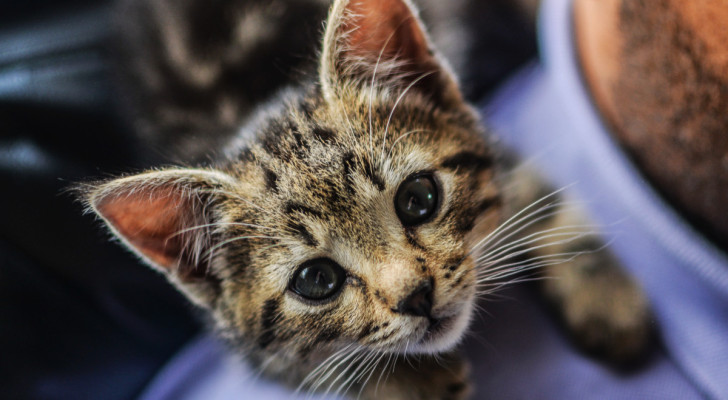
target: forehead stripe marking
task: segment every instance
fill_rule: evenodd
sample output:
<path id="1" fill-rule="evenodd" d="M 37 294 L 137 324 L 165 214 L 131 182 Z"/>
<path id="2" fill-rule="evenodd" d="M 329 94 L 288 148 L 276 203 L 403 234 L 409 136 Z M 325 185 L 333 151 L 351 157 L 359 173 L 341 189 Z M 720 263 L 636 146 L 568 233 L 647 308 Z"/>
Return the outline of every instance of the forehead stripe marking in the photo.
<path id="1" fill-rule="evenodd" d="M 351 195 L 355 194 L 355 190 L 353 184 L 351 175 L 353 170 L 354 164 L 354 155 L 352 152 L 348 152 L 343 155 L 342 160 L 343 171 L 342 171 L 345 184 L 346 191 Z"/>
<path id="2" fill-rule="evenodd" d="M 364 174 L 380 192 L 385 190 L 385 185 L 384 181 L 376 172 L 370 160 L 364 160 L 363 170 Z"/>
<path id="3" fill-rule="evenodd" d="M 484 155 L 469 151 L 462 151 L 447 158 L 442 162 L 441 166 L 446 169 L 454 170 L 460 168 L 462 169 L 478 171 L 490 168 L 492 165 L 492 159 Z"/>
<path id="4" fill-rule="evenodd" d="M 246 146 L 241 150 L 238 158 L 242 161 L 246 162 L 250 162 L 255 161 L 255 156 L 251 149 L 250 148 Z"/>
<path id="5" fill-rule="evenodd" d="M 272 132 L 267 132 L 261 143 L 263 150 L 273 157 L 279 159 L 283 159 L 283 148 L 280 136 Z"/>
<path id="6" fill-rule="evenodd" d="M 327 143 L 332 143 L 336 137 L 335 132 L 331 129 L 324 127 L 319 126 L 315 126 L 312 130 L 312 135 L 316 138 L 322 142 Z"/>
<path id="7" fill-rule="evenodd" d="M 321 219 L 322 215 L 320 211 L 314 209 L 303 204 L 295 202 L 290 202 L 285 205 L 284 212 L 286 214 L 300 213 L 317 218 Z"/>
<path id="8" fill-rule="evenodd" d="M 310 148 L 309 144 L 306 141 L 303 136 L 296 127 L 292 127 L 292 132 L 294 140 L 293 151 L 297 154 L 298 158 L 305 158 L 306 152 L 308 152 Z"/>
<path id="9" fill-rule="evenodd" d="M 306 226 L 301 223 L 295 222 L 290 222 L 288 225 L 290 229 L 294 231 L 298 235 L 299 235 L 304 242 L 309 246 L 314 247 L 318 247 L 319 243 L 306 227 Z"/>
<path id="10" fill-rule="evenodd" d="M 336 182 L 328 178 L 323 179 L 322 192 L 319 197 L 328 203 L 327 204 L 333 208 L 340 206 L 346 202 L 340 196 L 338 191 Z"/>
<path id="11" fill-rule="evenodd" d="M 277 183 L 278 179 L 278 175 L 270 169 L 264 167 L 263 169 L 265 177 L 265 181 L 267 189 L 273 192 L 277 192 L 278 190 L 278 185 Z"/>

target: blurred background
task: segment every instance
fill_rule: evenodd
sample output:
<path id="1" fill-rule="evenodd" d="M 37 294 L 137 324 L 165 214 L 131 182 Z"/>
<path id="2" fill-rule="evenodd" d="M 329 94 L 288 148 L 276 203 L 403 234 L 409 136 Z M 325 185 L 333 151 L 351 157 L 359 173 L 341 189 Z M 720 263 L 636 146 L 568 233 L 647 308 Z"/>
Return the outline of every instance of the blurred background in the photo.
<path id="1" fill-rule="evenodd" d="M 149 162 L 140 160 L 138 144 L 116 112 L 107 48 L 111 3 L 107 1 L 73 0 L 29 0 L 0 2 L 0 194 L 1 223 L 0 231 L 0 399 L 59 399 L 63 398 L 130 399 L 180 346 L 200 329 L 187 304 L 160 276 L 141 266 L 107 236 L 68 191 L 70 186 L 85 179 L 142 168 Z"/>

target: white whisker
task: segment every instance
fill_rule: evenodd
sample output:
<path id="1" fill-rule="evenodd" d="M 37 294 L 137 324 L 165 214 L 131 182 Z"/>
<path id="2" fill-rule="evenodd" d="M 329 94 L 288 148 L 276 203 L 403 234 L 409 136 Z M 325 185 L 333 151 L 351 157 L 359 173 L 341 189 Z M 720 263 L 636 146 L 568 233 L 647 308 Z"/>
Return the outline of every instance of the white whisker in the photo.
<path id="1" fill-rule="evenodd" d="M 514 236 L 531 226 L 541 221 L 557 215 L 565 211 L 559 207 L 562 205 L 559 203 L 552 203 L 544 206 L 532 212 L 513 222 L 498 234 L 494 236 L 487 241 L 480 244 L 480 248 L 476 248 L 481 252 L 487 252 L 494 247 Z M 549 212 L 536 218 L 533 217 L 547 211 Z M 554 208 L 558 209 L 555 211 L 548 211 Z"/>
<path id="2" fill-rule="evenodd" d="M 538 281 L 543 281 L 549 278 L 541 276 L 539 277 L 526 277 L 502 282 L 486 284 L 478 285 L 479 289 L 488 288 L 485 290 L 481 290 L 479 294 L 479 298 L 484 298 L 487 296 L 493 296 L 497 298 L 503 298 L 503 296 L 498 294 L 497 292 L 506 287 L 512 285 L 522 283 Z"/>
<path id="3" fill-rule="evenodd" d="M 365 373 L 369 367 L 369 363 L 377 356 L 377 352 L 371 351 L 360 361 L 357 367 L 340 387 L 339 390 L 360 380 L 361 376 Z M 338 394 L 338 390 L 336 393 Z"/>
<path id="4" fill-rule="evenodd" d="M 579 235 L 556 241 L 534 246 L 516 251 L 512 253 L 507 254 L 495 259 L 489 260 L 485 263 L 478 266 L 481 268 L 486 268 L 492 265 L 494 265 L 506 260 L 543 248 L 563 244 L 570 243 L 583 237 L 589 235 L 587 234 L 583 235 Z"/>
<path id="5" fill-rule="evenodd" d="M 492 274 L 481 277 L 479 277 L 477 283 L 489 282 L 498 280 L 523 272 L 542 268 L 546 266 L 562 264 L 571 261 L 571 259 L 554 259 L 552 260 L 543 260 L 526 263 L 517 263 L 509 267 Z"/>
<path id="6" fill-rule="evenodd" d="M 556 195 L 561 192 L 567 189 L 569 186 L 565 186 L 542 197 L 533 202 L 519 211 L 504 222 L 473 246 L 473 250 L 474 249 L 478 248 L 488 243 L 488 241 L 496 235 L 498 235 L 506 229 L 510 229 L 510 227 L 514 220 L 518 220 L 525 213 L 530 209 L 545 200 Z"/>
<path id="7" fill-rule="evenodd" d="M 387 135 L 391 120 L 396 109 L 401 100 L 411 88 L 421 80 L 433 74 L 436 71 L 430 71 L 432 72 L 425 73 L 420 76 L 408 85 L 402 93 L 397 98 L 394 105 L 391 110 L 386 123 L 382 143 L 382 147 L 380 155 L 383 159 L 384 155 Z"/>
<path id="8" fill-rule="evenodd" d="M 578 225 L 573 225 L 569 226 L 559 227 L 548 229 L 534 233 L 504 245 L 487 253 L 481 255 L 476 259 L 479 264 L 483 264 L 488 263 L 492 260 L 507 254 L 511 256 L 521 254 L 525 251 L 519 250 L 519 253 L 512 253 L 512 251 L 521 247 L 541 242 L 547 239 L 559 237 L 565 237 L 565 238 L 555 242 L 544 243 L 542 247 L 532 247 L 528 249 L 531 250 L 552 245 L 556 245 L 570 242 L 595 233 L 597 232 L 593 230 L 573 231 L 558 232 L 562 229 L 572 229 L 582 227 Z M 589 227 L 585 225 L 583 227 Z"/>
<path id="9" fill-rule="evenodd" d="M 486 277 L 490 277 L 494 279 L 499 274 L 505 272 L 516 270 L 521 270 L 525 268 L 530 265 L 531 261 L 537 261 L 541 259 L 541 257 L 547 258 L 552 257 L 549 255 L 547 256 L 535 257 L 524 260 L 520 260 L 513 262 L 505 264 L 499 265 L 494 268 L 488 268 L 478 272 L 477 276 L 479 280 L 480 279 Z M 571 261 L 567 259 L 554 259 L 559 263 L 569 261 Z M 509 258 L 504 258 L 505 261 Z"/>
<path id="10" fill-rule="evenodd" d="M 217 244 L 202 254 L 203 258 L 206 255 L 213 255 L 214 251 L 228 244 L 239 240 L 250 239 L 262 239 L 283 240 L 286 238 L 274 236 L 258 235 L 251 235 L 249 236 L 240 236 L 229 239 Z"/>
<path id="11" fill-rule="evenodd" d="M 371 379 L 371 378 L 382 360 L 386 355 L 386 353 L 382 352 L 380 352 L 378 358 L 377 356 L 376 361 L 372 362 L 371 365 L 370 371 L 369 373 L 362 384 L 357 396 L 357 400 L 360 397 L 362 389 L 368 384 Z M 348 392 L 348 387 L 347 390 Z"/>
<path id="12" fill-rule="evenodd" d="M 377 357 L 378 353 L 376 352 L 370 352 L 359 364 L 355 370 L 351 374 L 337 389 L 334 393 L 337 397 L 341 393 L 347 393 L 350 388 L 354 383 L 358 382 L 361 378 L 368 370 L 372 361 Z"/>
<path id="13" fill-rule="evenodd" d="M 376 384 L 374 392 L 375 396 L 378 389 L 379 385 L 384 375 L 387 375 L 392 372 L 390 372 L 386 373 L 392 359 L 395 353 L 394 352 L 390 352 L 386 362 L 379 375 L 379 377 Z M 385 383 L 387 378 L 385 376 Z M 360 395 L 361 393 L 361 388 L 360 390 Z"/>
<path id="14" fill-rule="evenodd" d="M 328 369 L 328 367 L 341 357 L 345 356 L 345 352 L 353 345 L 349 344 L 329 356 L 316 368 L 309 373 L 302 381 L 297 388 L 295 392 L 296 393 L 303 389 L 304 386 L 318 375 Z"/>
<path id="15" fill-rule="evenodd" d="M 372 110 L 372 105 L 374 94 L 375 82 L 377 71 L 381 61 L 383 55 L 389 42 L 392 38 L 396 32 L 392 32 L 387 39 L 383 45 L 378 56 L 373 72 L 371 81 L 370 85 L 369 100 L 368 114 L 369 126 L 370 150 L 370 157 L 373 157 L 373 133 Z"/>
<path id="16" fill-rule="evenodd" d="M 344 358 L 323 378 L 321 383 L 327 381 L 336 370 L 344 363 L 348 361 L 353 358 L 353 360 L 345 366 L 345 367 L 337 376 L 333 381 L 331 381 L 324 394 L 328 394 L 334 386 L 350 368 L 358 363 L 361 358 L 367 355 L 366 351 L 359 350 L 355 350 L 352 354 Z M 317 385 L 314 390 L 319 386 Z"/>
<path id="17" fill-rule="evenodd" d="M 411 130 L 402 134 L 393 142 L 392 146 L 391 146 L 386 158 L 387 159 L 391 158 L 392 152 L 397 144 L 400 140 L 405 138 L 411 134 L 417 133 L 430 132 L 431 132 L 431 130 L 423 129 L 417 129 L 415 130 Z"/>
<path id="18" fill-rule="evenodd" d="M 187 232 L 195 230 L 209 227 L 224 226 L 241 226 L 273 230 L 271 228 L 264 226 L 253 224 L 234 222 L 228 222 L 230 223 L 222 222 L 218 222 L 216 223 L 212 223 L 193 226 L 176 232 L 167 239 L 171 239 L 172 237 L 180 235 Z"/>
<path id="19" fill-rule="evenodd" d="M 267 214 L 272 210 L 258 205 L 243 197 L 236 193 L 235 193 L 220 189 L 204 189 L 199 192 L 206 193 L 216 193 L 223 194 L 245 203 L 252 207 L 256 208 L 261 211 Z"/>

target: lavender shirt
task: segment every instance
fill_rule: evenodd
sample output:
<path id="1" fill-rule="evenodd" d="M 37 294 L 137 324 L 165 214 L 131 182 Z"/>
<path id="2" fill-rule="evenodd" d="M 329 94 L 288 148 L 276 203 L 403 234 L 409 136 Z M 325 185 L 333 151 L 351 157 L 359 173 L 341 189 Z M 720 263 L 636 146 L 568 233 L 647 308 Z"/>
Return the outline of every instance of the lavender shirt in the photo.
<path id="1" fill-rule="evenodd" d="M 611 248 L 645 289 L 653 306 L 656 327 L 662 339 L 658 349 L 642 369 L 629 373 L 619 373 L 575 351 L 535 297 L 523 288 L 513 287 L 505 293 L 505 300 L 483 304 L 488 313 L 477 320 L 463 348 L 473 365 L 474 398 L 515 399 L 728 399 L 728 259 L 688 225 L 651 189 L 608 135 L 581 82 L 572 39 L 571 0 L 545 0 L 542 9 L 540 31 L 542 64 L 528 67 L 508 81 L 483 108 L 483 115 L 504 144 L 516 150 L 546 174 L 556 186 L 569 186 L 570 194 L 584 201 L 593 219 L 610 228 Z M 159 375 L 140 398 L 145 400 L 176 399 L 286 399 L 295 396 L 273 383 L 259 378 L 245 365 L 226 353 L 215 339 L 204 337 L 188 345 Z"/>

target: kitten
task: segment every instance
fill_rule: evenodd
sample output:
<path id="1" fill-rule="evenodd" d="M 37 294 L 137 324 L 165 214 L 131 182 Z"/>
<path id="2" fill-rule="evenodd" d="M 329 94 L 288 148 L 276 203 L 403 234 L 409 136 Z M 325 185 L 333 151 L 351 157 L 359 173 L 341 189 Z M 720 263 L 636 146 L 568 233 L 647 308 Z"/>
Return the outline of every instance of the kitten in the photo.
<path id="1" fill-rule="evenodd" d="M 603 349 L 611 359 L 627 358 L 643 349 L 648 337 L 647 305 L 638 288 L 619 270 L 606 252 L 590 252 L 579 258 L 569 256 L 600 246 L 592 234 L 567 228 L 585 226 L 579 216 L 561 206 L 555 194 L 543 196 L 544 186 L 522 169 L 511 170 L 462 95 L 451 69 L 436 52 L 409 0 L 335 0 L 328 15 L 316 80 L 285 91 L 254 114 L 241 99 L 255 99 L 232 94 L 243 88 L 269 84 L 269 65 L 249 66 L 249 82 L 222 87 L 217 79 L 229 66 L 244 67 L 245 35 L 218 54 L 224 59 L 199 58 L 182 72 L 159 67 L 166 61 L 191 57 L 178 12 L 170 3 L 158 0 L 146 3 L 164 17 L 150 42 L 167 44 L 160 58 L 149 52 L 136 56 L 137 70 L 149 100 L 178 95 L 173 118 L 165 102 L 139 113 L 144 131 L 160 130 L 166 138 L 178 129 L 184 142 L 177 156 L 199 160 L 202 154 L 214 154 L 206 166 L 168 167 L 85 186 L 84 195 L 89 205 L 123 243 L 211 315 L 215 330 L 262 372 L 291 386 L 314 391 L 328 390 L 374 399 L 466 398 L 470 391 L 466 363 L 455 351 L 473 316 L 477 296 L 520 270 L 545 266 L 545 273 L 563 278 L 545 281 L 545 289 L 579 342 L 589 349 Z M 192 91 L 174 93 L 162 71 L 187 79 Z M 229 11 L 260 4 L 230 2 L 222 9 L 224 18 L 238 18 L 246 13 Z M 208 103 L 206 113 L 183 115 L 184 105 Z M 265 36 L 265 25 L 237 27 Z M 197 143 L 196 136 L 224 132 Z M 527 250 L 531 258 L 516 262 Z"/>

